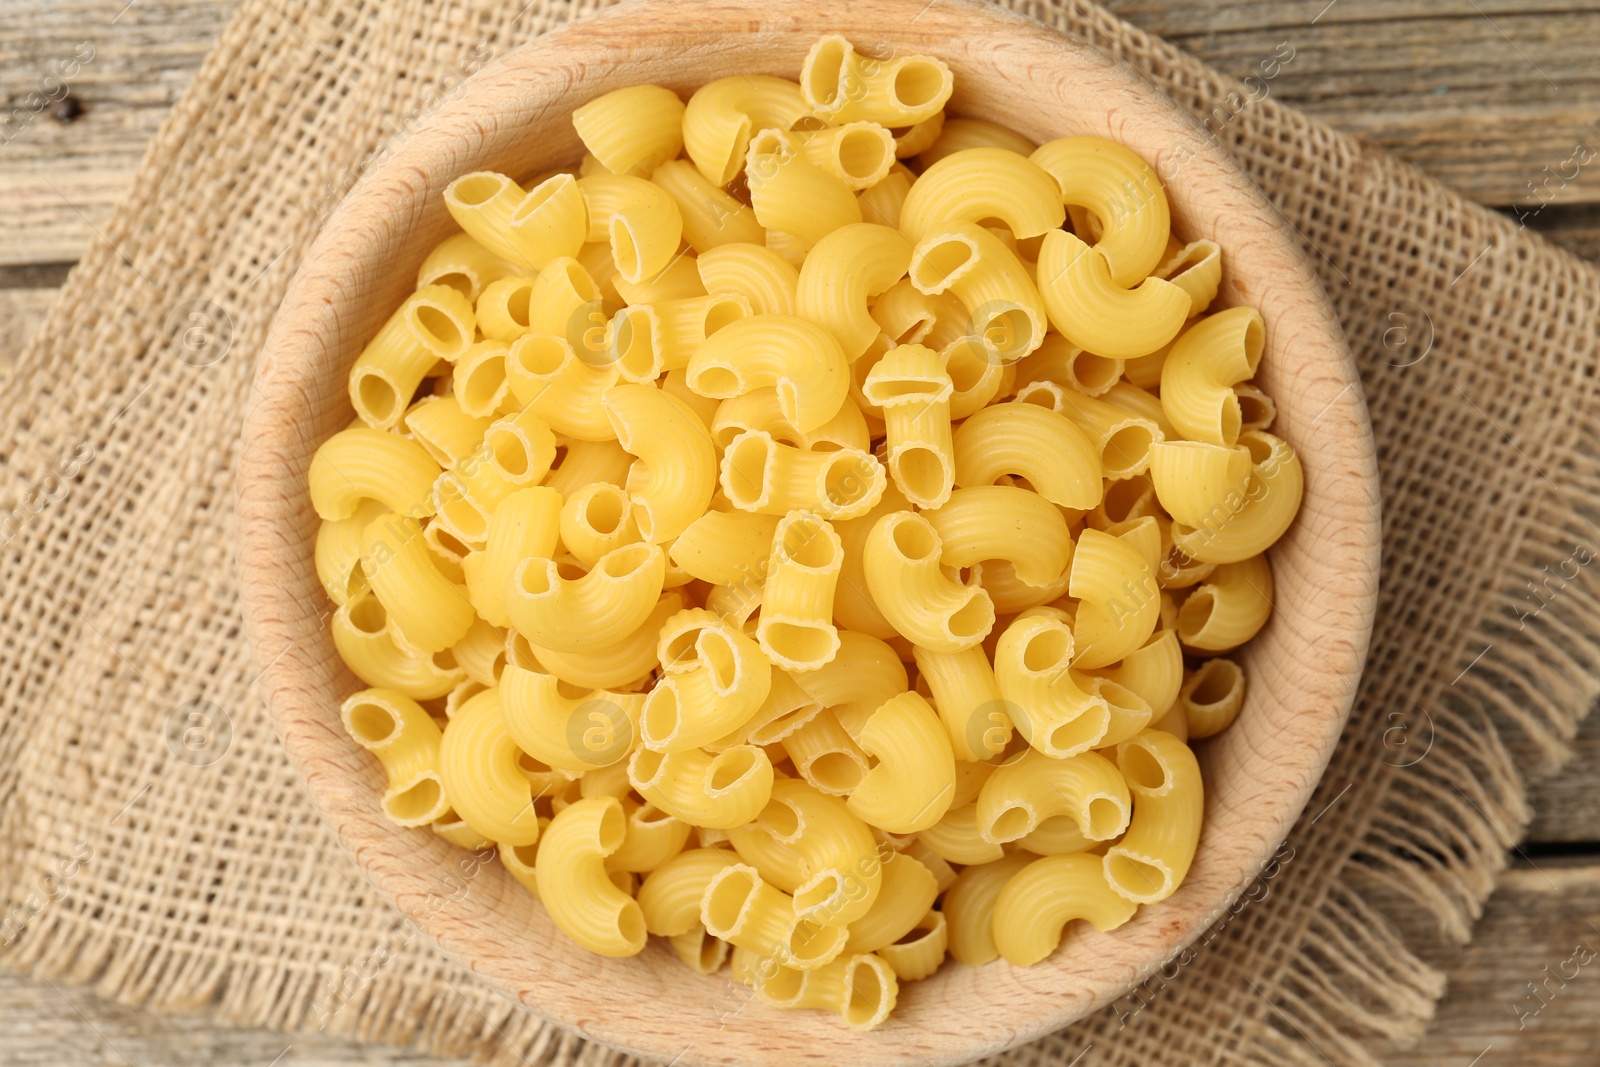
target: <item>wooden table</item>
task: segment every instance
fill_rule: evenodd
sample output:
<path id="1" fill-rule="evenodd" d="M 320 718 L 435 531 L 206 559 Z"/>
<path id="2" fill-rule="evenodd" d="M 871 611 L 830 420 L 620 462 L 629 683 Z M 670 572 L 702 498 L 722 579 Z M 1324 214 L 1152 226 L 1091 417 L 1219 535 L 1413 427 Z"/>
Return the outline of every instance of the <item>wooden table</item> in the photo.
<path id="1" fill-rule="evenodd" d="M 1141 27 L 1170 38 L 1224 70 L 1241 76 L 1286 41 L 1295 55 L 1271 85 L 1275 95 L 1410 160 L 1476 200 L 1510 211 L 1580 255 L 1600 262 L 1600 155 L 1600 22 L 1598 0 L 1113 0 L 1108 6 Z M 73 85 L 84 112 L 69 124 L 45 111 L 0 150 L 0 359 L 14 359 L 67 274 L 127 187 L 140 155 L 223 26 L 234 0 L 0 0 L 0 114 L 16 108 L 50 65 L 89 39 L 96 51 Z M 1515 851 L 1469 947 L 1433 953 L 1450 975 L 1450 991 L 1421 1047 L 1388 1058 L 1401 1067 L 1489 1067 L 1502 1064 L 1571 1065 L 1600 1063 L 1600 965 L 1592 964 L 1567 983 L 1519 1030 L 1517 1005 L 1531 1005 L 1528 984 L 1584 946 L 1600 952 L 1600 715 L 1576 739 L 1571 763 L 1533 789 L 1534 820 L 1526 843 Z M 276 1064 L 438 1064 L 425 1057 L 324 1038 L 218 1028 L 198 1018 L 146 1015 L 71 989 L 0 974 L 0 1064 Z M 1429 936 L 1422 918 L 1402 919 L 1423 941 Z M 1593 160 L 1572 176 L 1574 153 Z"/>

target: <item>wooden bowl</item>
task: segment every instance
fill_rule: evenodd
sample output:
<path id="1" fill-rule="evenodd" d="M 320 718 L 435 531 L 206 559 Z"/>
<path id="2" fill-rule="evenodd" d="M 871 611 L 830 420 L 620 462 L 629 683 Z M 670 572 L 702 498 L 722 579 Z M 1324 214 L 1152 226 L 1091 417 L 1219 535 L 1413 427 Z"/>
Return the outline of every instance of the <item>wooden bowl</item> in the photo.
<path id="1" fill-rule="evenodd" d="M 1197 125 L 1127 65 L 996 8 L 951 0 L 641 0 L 529 42 L 471 79 L 356 186 L 310 251 L 284 301 L 266 344 L 240 462 L 241 576 L 247 618 L 276 722 L 317 803 L 371 880 L 465 966 L 558 1024 L 622 1049 L 683 1064 L 953 1064 L 1000 1051 L 1077 1020 L 1129 990 L 1213 921 L 1283 841 L 1327 763 L 1353 698 L 1374 611 L 1379 539 L 1374 445 L 1353 366 L 1325 297 L 1281 217 Z M 492 169 L 523 177 L 575 160 L 582 150 L 568 119 L 573 108 L 611 89 L 655 81 L 687 95 L 706 80 L 742 72 L 796 77 L 809 46 L 827 32 L 842 32 L 866 51 L 937 54 L 957 77 L 951 112 L 1005 123 L 1039 142 L 1071 133 L 1113 137 L 1160 166 L 1180 237 L 1210 236 L 1223 246 L 1227 272 L 1219 305 L 1251 302 L 1266 318 L 1268 346 L 1259 379 L 1280 404 L 1276 429 L 1300 452 L 1306 475 L 1304 507 L 1294 528 L 1271 552 L 1276 574 L 1276 617 L 1244 654 L 1250 694 L 1238 723 L 1200 748 L 1208 789 L 1206 822 L 1198 858 L 1180 892 L 1109 935 L 1075 927 L 1059 952 L 1037 967 L 946 965 L 930 980 L 904 985 L 892 1020 L 877 1032 L 853 1033 L 833 1014 L 770 1009 L 724 978 L 693 975 L 659 942 L 634 959 L 597 958 L 565 939 L 538 904 L 494 862 L 477 870 L 464 897 L 448 903 L 461 851 L 428 831 L 395 828 L 380 815 L 381 770 L 340 728 L 338 704 L 361 684 L 337 660 L 311 555 L 318 521 L 307 498 L 306 473 L 315 447 L 352 418 L 345 377 L 358 352 L 411 288 L 424 253 L 454 229 L 440 196 L 448 181 L 471 170 Z"/>

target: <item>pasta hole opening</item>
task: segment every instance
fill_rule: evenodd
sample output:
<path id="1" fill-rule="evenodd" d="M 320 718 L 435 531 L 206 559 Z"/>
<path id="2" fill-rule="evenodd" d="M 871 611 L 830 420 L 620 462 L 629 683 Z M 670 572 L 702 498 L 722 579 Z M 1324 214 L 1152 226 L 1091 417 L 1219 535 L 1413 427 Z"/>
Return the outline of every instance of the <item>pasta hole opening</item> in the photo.
<path id="1" fill-rule="evenodd" d="M 892 538 L 894 546 L 900 555 L 909 562 L 918 562 L 937 558 L 940 548 L 937 536 L 930 524 L 924 519 L 910 518 L 896 522 L 892 529 Z"/>
<path id="2" fill-rule="evenodd" d="M 801 994 L 806 972 L 792 967 L 774 966 L 770 968 L 773 973 L 762 982 L 762 991 L 769 999 L 782 1003 L 794 1002 Z"/>
<path id="3" fill-rule="evenodd" d="M 742 391 L 742 380 L 739 374 L 729 367 L 710 365 L 700 369 L 692 386 L 698 392 L 709 397 L 720 398 L 729 398 L 739 395 Z"/>
<path id="4" fill-rule="evenodd" d="M 1263 427 L 1269 425 L 1275 419 L 1276 409 L 1270 397 L 1258 390 L 1241 387 L 1234 388 L 1239 407 L 1242 427 Z"/>
<path id="5" fill-rule="evenodd" d="M 470 368 L 460 389 L 462 407 L 470 412 L 487 412 L 498 404 L 498 396 L 506 381 L 506 369 L 504 361 L 498 358 L 483 359 Z"/>
<path id="6" fill-rule="evenodd" d="M 1274 457 L 1275 450 L 1270 439 L 1260 433 L 1240 434 L 1240 443 L 1246 446 L 1250 454 L 1253 465 L 1259 467 L 1269 466 Z"/>
<path id="7" fill-rule="evenodd" d="M 761 760 L 757 750 L 747 746 L 741 746 L 724 751 L 712 761 L 706 779 L 708 791 L 714 793 L 725 792 L 756 770 Z"/>
<path id="8" fill-rule="evenodd" d="M 1148 899 L 1157 898 L 1164 894 L 1170 874 L 1164 866 L 1138 859 L 1121 852 L 1114 852 L 1107 855 L 1106 870 L 1108 880 L 1137 898 Z"/>
<path id="9" fill-rule="evenodd" d="M 816 46 L 803 73 L 807 91 L 820 108 L 827 109 L 833 107 L 841 94 L 845 64 L 852 50 L 852 46 L 842 38 L 826 38 Z"/>
<path id="10" fill-rule="evenodd" d="M 979 590 L 976 595 L 969 597 L 965 604 L 948 618 L 947 627 L 950 634 L 959 640 L 966 641 L 982 637 L 991 629 L 994 621 L 992 601 Z"/>
<path id="11" fill-rule="evenodd" d="M 740 656 L 729 634 L 719 629 L 707 629 L 701 631 L 696 643 L 696 651 L 700 660 L 710 672 L 714 689 L 722 696 L 732 692 L 740 676 Z"/>
<path id="12" fill-rule="evenodd" d="M 769 621 L 764 628 L 767 644 L 779 659 L 798 664 L 821 666 L 831 658 L 838 644 L 837 632 L 831 625 L 782 621 Z"/>
<path id="13" fill-rule="evenodd" d="M 775 743 L 811 721 L 821 711 L 819 704 L 809 703 L 797 709 L 751 729 L 748 737 L 749 743 L 763 746 Z"/>
<path id="14" fill-rule="evenodd" d="M 1112 797 L 1101 796 L 1089 799 L 1087 806 L 1087 831 L 1086 836 L 1093 840 L 1108 840 L 1118 835 L 1125 829 L 1127 821 L 1127 811 Z"/>
<path id="15" fill-rule="evenodd" d="M 362 701 L 352 705 L 346 714 L 346 719 L 349 730 L 356 740 L 364 746 L 370 748 L 385 744 L 398 736 L 402 729 L 401 721 L 392 710 L 373 701 Z"/>
<path id="16" fill-rule="evenodd" d="M 745 909 L 758 884 L 758 877 L 753 869 L 735 865 L 722 871 L 712 879 L 702 900 L 704 924 L 708 932 L 717 937 L 726 937 L 737 929 Z"/>
<path id="17" fill-rule="evenodd" d="M 564 679 L 557 678 L 555 685 L 556 693 L 560 698 L 570 701 L 579 701 L 589 697 L 591 691 Z"/>
<path id="18" fill-rule="evenodd" d="M 1220 429 L 1223 441 L 1236 441 L 1241 433 L 1243 423 L 1242 408 L 1237 394 L 1230 393 L 1223 397 L 1220 414 Z"/>
<path id="19" fill-rule="evenodd" d="M 1154 494 L 1153 486 L 1148 476 L 1140 475 L 1112 483 L 1105 493 L 1102 508 L 1107 519 L 1114 524 L 1124 522 L 1149 512 L 1149 506 Z"/>
<path id="20" fill-rule="evenodd" d="M 1093 692 L 1106 701 L 1109 706 L 1116 709 L 1120 712 L 1132 714 L 1144 713 L 1151 710 L 1149 704 L 1134 691 L 1118 683 L 1105 679 L 1096 679 Z"/>
<path id="21" fill-rule="evenodd" d="M 1123 362 L 1086 352 L 1080 352 L 1069 364 L 1069 370 L 1076 384 L 1082 389 L 1092 394 L 1102 393 L 1111 388 L 1123 374 Z"/>
<path id="22" fill-rule="evenodd" d="M 417 303 L 413 311 L 413 322 L 416 328 L 423 336 L 423 340 L 434 351 L 455 352 L 465 347 L 468 339 L 464 337 L 462 329 L 450 315 L 431 303 Z"/>
<path id="23" fill-rule="evenodd" d="M 944 391 L 944 386 L 942 382 L 924 379 L 897 378 L 877 382 L 872 385 L 872 400 L 880 405 L 919 400 L 925 403 L 936 403 Z"/>
<path id="24" fill-rule="evenodd" d="M 618 932 L 623 942 L 629 945 L 641 944 L 646 940 L 647 930 L 642 910 L 636 902 L 630 899 L 620 909 L 617 920 Z M 628 875 L 630 884 L 633 876 Z"/>
<path id="25" fill-rule="evenodd" d="M 975 324 L 981 337 L 992 346 L 995 356 L 1003 363 L 1013 363 L 1037 347 L 1035 322 L 1025 309 L 1016 305 L 995 310 L 985 318 L 981 325 Z"/>
<path id="26" fill-rule="evenodd" d="M 713 296 L 708 304 L 704 320 L 704 334 L 708 337 L 720 330 L 746 317 L 746 308 L 736 299 L 727 295 Z"/>
<path id="27" fill-rule="evenodd" d="M 1223 705 L 1237 699 L 1243 683 L 1243 673 L 1238 665 L 1229 660 L 1213 659 L 1205 662 L 1196 673 L 1188 700 L 1197 707 L 1204 708 Z"/>
<path id="28" fill-rule="evenodd" d="M 1178 611 L 1177 627 L 1180 640 L 1186 643 L 1192 642 L 1206 629 L 1215 608 L 1215 594 L 1211 588 L 1202 586 L 1187 598 Z"/>
<path id="29" fill-rule="evenodd" d="M 636 782 L 648 785 L 659 776 L 665 761 L 665 754 L 648 748 L 636 749 L 630 777 Z"/>
<path id="30" fill-rule="evenodd" d="M 537 843 L 529 845 L 522 845 L 508 846 L 515 861 L 530 871 L 534 869 L 537 852 Z"/>
<path id="31" fill-rule="evenodd" d="M 531 466 L 525 441 L 512 431 L 503 428 L 491 430 L 487 437 L 487 444 L 493 461 L 503 474 L 513 479 L 527 475 Z"/>
<path id="32" fill-rule="evenodd" d="M 768 496 L 767 470 L 775 449 L 775 443 L 765 434 L 751 432 L 738 435 L 724 454 L 724 475 L 721 479 L 721 485 L 732 503 L 750 508 L 757 506 Z"/>
<path id="33" fill-rule="evenodd" d="M 608 854 L 621 847 L 626 835 L 626 820 L 620 803 L 606 803 L 602 809 L 597 834 L 597 842 L 601 850 Z"/>
<path id="34" fill-rule="evenodd" d="M 877 482 L 872 475 L 877 470 L 876 461 L 869 457 L 840 451 L 829 463 L 826 469 L 823 488 L 826 501 L 834 509 L 845 508 L 868 497 Z"/>
<path id="35" fill-rule="evenodd" d="M 1063 392 L 1061 387 L 1051 382 L 1035 382 L 1022 386 L 1015 395 L 1015 402 L 1031 404 L 1060 413 L 1063 402 Z"/>
<path id="36" fill-rule="evenodd" d="M 597 285 L 584 267 L 575 260 L 569 260 L 563 264 L 564 275 L 571 290 L 583 304 L 601 304 L 601 295 Z"/>
<path id="37" fill-rule="evenodd" d="M 539 775 L 551 773 L 551 768 L 546 764 L 525 752 L 519 750 L 517 759 L 518 769 L 525 775 Z"/>
<path id="38" fill-rule="evenodd" d="M 1003 372 L 997 356 L 983 338 L 968 336 L 953 342 L 946 350 L 946 372 L 950 376 L 954 391 L 959 394 L 970 394 L 988 384 L 989 376 Z"/>
<path id="39" fill-rule="evenodd" d="M 839 559 L 839 551 L 828 527 L 819 518 L 803 517 L 787 525 L 784 532 L 782 544 L 784 555 L 799 566 L 820 570 L 831 566 Z"/>
<path id="40" fill-rule="evenodd" d="M 870 180 L 888 167 L 893 157 L 893 140 L 888 139 L 871 127 L 860 127 L 846 130 L 836 139 L 834 155 L 840 170 L 850 177 L 861 181 Z"/>
<path id="41" fill-rule="evenodd" d="M 914 945 L 932 936 L 938 931 L 940 913 L 930 912 L 929 916 L 924 917 L 918 924 L 895 940 L 894 944 L 898 946 L 907 946 Z"/>
<path id="42" fill-rule="evenodd" d="M 507 314 L 518 327 L 525 330 L 530 327 L 532 283 L 523 283 L 513 287 L 506 297 L 504 306 Z"/>
<path id="43" fill-rule="evenodd" d="M 800 833 L 801 821 L 798 813 L 791 805 L 776 799 L 769 802 L 757 816 L 757 823 L 775 838 L 782 840 L 792 839 Z"/>
<path id="44" fill-rule="evenodd" d="M 624 895 L 631 896 L 636 890 L 636 876 L 631 872 L 618 869 L 609 869 L 605 872 L 608 879 L 615 888 Z M 619 911 L 619 921 L 618 931 L 621 932 Z"/>
<path id="45" fill-rule="evenodd" d="M 849 991 L 844 1013 L 848 1023 L 858 1027 L 867 1025 L 875 1019 L 882 1009 L 886 993 L 883 977 L 867 958 L 860 961 L 852 961 L 846 983 Z"/>
<path id="46" fill-rule="evenodd" d="M 1134 473 L 1148 462 L 1149 453 L 1155 439 L 1155 428 L 1149 423 L 1135 422 L 1122 426 L 1107 436 L 1103 450 L 1103 458 L 1107 471 Z"/>
<path id="47" fill-rule="evenodd" d="M 898 485 L 912 502 L 926 505 L 939 500 L 951 483 L 951 473 L 947 469 L 943 457 L 934 449 L 923 446 L 909 446 L 900 450 L 894 458 Z"/>
<path id="48" fill-rule="evenodd" d="M 454 289 L 470 301 L 474 299 L 479 289 L 479 283 L 475 277 L 464 271 L 446 271 L 428 280 L 425 284 L 440 285 Z"/>
<path id="49" fill-rule="evenodd" d="M 401 401 L 394 384 L 376 373 L 364 370 L 360 373 L 356 392 L 362 415 L 370 422 L 381 426 L 390 423 L 396 415 Z"/>
<path id="50" fill-rule="evenodd" d="M 452 532 L 438 524 L 430 524 L 427 529 L 431 543 L 444 553 L 455 558 L 458 562 L 466 557 L 472 550 L 469 546 Z"/>
<path id="51" fill-rule="evenodd" d="M 832 902 L 841 898 L 844 886 L 839 874 L 831 869 L 816 875 L 808 882 L 798 888 L 794 896 L 796 910 L 810 912 L 827 906 Z"/>
<path id="52" fill-rule="evenodd" d="M 665 680 L 649 693 L 641 713 L 641 730 L 643 738 L 646 742 L 658 745 L 669 743 L 677 734 L 682 719 L 676 687 L 670 680 Z M 643 780 L 648 780 L 655 775 L 643 775 Z M 641 767 L 645 761 L 641 755 Z"/>
<path id="53" fill-rule="evenodd" d="M 584 577 L 587 572 L 581 561 L 569 555 L 565 555 L 554 561 L 556 573 L 563 581 L 575 581 Z"/>
<path id="54" fill-rule="evenodd" d="M 1082 750 L 1102 737 L 1108 724 L 1108 717 L 1104 709 L 1100 709 L 1098 714 L 1087 713 L 1072 721 L 1055 727 L 1050 731 L 1049 742 L 1050 753 L 1071 753 Z"/>
<path id="55" fill-rule="evenodd" d="M 699 635 L 704 631 L 702 627 L 691 627 L 672 634 L 662 649 L 661 660 L 662 665 L 667 668 L 690 665 L 696 661 Z"/>
<path id="56" fill-rule="evenodd" d="M 501 175 L 489 173 L 476 173 L 467 175 L 455 181 L 447 192 L 459 204 L 466 207 L 479 207 L 493 199 L 509 184 L 509 180 Z"/>
<path id="57" fill-rule="evenodd" d="M 353 627 L 365 635 L 374 636 L 385 633 L 387 626 L 387 611 L 376 597 L 369 592 L 365 592 L 346 607 L 346 616 Z"/>
<path id="58" fill-rule="evenodd" d="M 1256 374 L 1264 348 L 1264 323 L 1259 313 L 1252 313 L 1246 326 L 1243 341 L 1244 352 L 1251 378 Z"/>
<path id="59" fill-rule="evenodd" d="M 1012 841 L 1024 836 L 1035 828 L 1035 819 L 1033 813 L 1023 806 L 1013 806 L 1003 810 L 992 822 L 989 836 L 998 842 Z"/>
<path id="60" fill-rule="evenodd" d="M 1156 754 L 1146 745 L 1138 743 L 1130 743 L 1123 746 L 1118 755 L 1118 764 L 1129 784 L 1143 790 L 1156 792 L 1166 787 L 1169 779 L 1166 767 Z"/>
<path id="61" fill-rule="evenodd" d="M 920 108 L 935 103 L 939 98 L 945 86 L 945 72 L 939 64 L 918 58 L 908 58 L 902 61 L 895 73 L 892 85 L 893 96 L 900 105 L 907 108 Z"/>
<path id="62" fill-rule="evenodd" d="M 1063 627 L 1053 626 L 1041 630 L 1030 636 L 1023 646 L 1023 667 L 1031 672 L 1040 674 L 1066 668 L 1073 651 L 1073 643 L 1070 633 Z"/>
<path id="63" fill-rule="evenodd" d="M 713 973 L 720 967 L 726 952 L 725 943 L 715 938 L 708 936 L 702 926 L 699 930 L 700 941 L 697 959 L 699 972 L 707 974 Z"/>
<path id="64" fill-rule="evenodd" d="M 789 941 L 790 954 L 800 963 L 816 963 L 838 953 L 840 941 L 848 936 L 845 928 L 825 926 L 806 920 L 800 920 L 792 930 Z"/>
<path id="65" fill-rule="evenodd" d="M 645 568 L 654 557 L 651 545 L 640 544 L 621 547 L 606 554 L 599 562 L 599 568 L 606 577 L 618 580 L 626 579 Z"/>
<path id="66" fill-rule="evenodd" d="M 969 239 L 952 235 L 936 239 L 922 249 L 912 264 L 911 275 L 914 284 L 919 290 L 935 294 L 942 292 L 974 266 L 977 259 L 977 249 Z"/>
<path id="67" fill-rule="evenodd" d="M 643 268 L 634 235 L 626 220 L 619 218 L 614 218 L 610 227 L 610 242 L 614 261 L 621 276 L 630 281 L 642 280 Z"/>
<path id="68" fill-rule="evenodd" d="M 444 649 L 432 654 L 431 661 L 437 670 L 448 673 L 461 669 L 452 649 Z"/>
<path id="69" fill-rule="evenodd" d="M 516 569 L 514 576 L 519 590 L 528 596 L 539 597 L 550 595 L 559 577 L 555 572 L 555 565 L 550 561 L 531 557 Z"/>
<path id="70" fill-rule="evenodd" d="M 629 499 L 619 487 L 601 483 L 584 502 L 580 513 L 587 526 L 595 533 L 607 537 L 617 534 L 622 528 L 629 513 Z"/>
<path id="71" fill-rule="evenodd" d="M 415 823 L 426 820 L 437 811 L 444 799 L 440 782 L 433 776 L 421 778 L 401 791 L 385 798 L 384 806 L 392 819 L 404 823 Z"/>
<path id="72" fill-rule="evenodd" d="M 818 788 L 840 794 L 851 792 L 860 784 L 866 769 L 855 754 L 839 751 L 821 753 L 810 762 L 807 775 Z"/>
<path id="73" fill-rule="evenodd" d="M 534 334 L 519 339 L 511 349 L 510 358 L 521 371 L 532 377 L 546 377 L 556 374 L 571 355 L 571 349 L 560 339 L 553 336 Z"/>

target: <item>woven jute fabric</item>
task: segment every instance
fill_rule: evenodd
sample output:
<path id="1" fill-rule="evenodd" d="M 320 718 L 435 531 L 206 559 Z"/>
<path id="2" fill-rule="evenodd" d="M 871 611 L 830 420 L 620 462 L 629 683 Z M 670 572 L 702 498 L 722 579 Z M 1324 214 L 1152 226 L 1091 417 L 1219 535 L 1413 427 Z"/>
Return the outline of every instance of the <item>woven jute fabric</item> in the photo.
<path id="1" fill-rule="evenodd" d="M 159 1010 L 205 1010 L 237 1024 L 323 1029 L 509 1063 L 610 1064 L 621 1059 L 543 1022 L 478 982 L 383 901 L 321 823 L 273 733 L 242 632 L 234 565 L 233 478 L 255 356 L 287 283 L 330 208 L 391 140 L 494 55 L 590 10 L 582 4 L 477 0 L 246 0 L 142 163 L 133 190 L 72 276 L 41 331 L 0 382 L 0 463 L 5 466 L 0 653 L 0 962 Z M 1600 487 L 1595 456 L 1597 272 L 1501 217 L 1465 202 L 1418 173 L 1273 101 L 1267 70 L 1244 86 L 1085 2 L 1019 3 L 1022 12 L 1128 59 L 1233 151 L 1308 251 L 1358 355 L 1381 462 L 1386 556 L 1374 643 L 1356 708 L 1321 788 L 1263 879 L 1162 973 L 1108 1010 L 996 1062 L 1084 1064 L 1299 1064 L 1374 1063 L 1375 1049 L 1419 1036 L 1444 985 L 1387 918 L 1400 906 L 1435 916 L 1442 939 L 1463 941 L 1526 818 L 1522 780 L 1553 765 L 1600 686 L 1590 504 Z"/>

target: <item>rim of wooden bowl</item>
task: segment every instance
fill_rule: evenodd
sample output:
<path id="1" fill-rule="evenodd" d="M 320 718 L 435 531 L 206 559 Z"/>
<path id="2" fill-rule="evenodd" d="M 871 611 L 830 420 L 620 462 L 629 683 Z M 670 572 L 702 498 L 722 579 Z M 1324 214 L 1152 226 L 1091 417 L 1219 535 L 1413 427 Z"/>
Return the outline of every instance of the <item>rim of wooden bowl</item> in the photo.
<path id="1" fill-rule="evenodd" d="M 1374 613 L 1379 542 L 1378 495 L 1372 437 L 1355 370 L 1330 307 L 1285 221 L 1197 124 L 1129 66 L 1031 21 L 965 0 L 638 1 L 522 44 L 475 76 L 380 159 L 329 220 L 292 282 L 264 346 L 240 464 L 241 578 L 246 618 L 275 722 L 316 803 L 373 884 L 469 969 L 554 1022 L 617 1048 L 687 1064 L 951 1064 L 995 1053 L 1056 1029 L 1112 1002 L 1204 930 L 1256 875 L 1289 831 L 1326 766 L 1353 699 Z M 660 943 L 633 959 L 598 958 L 573 945 L 497 863 L 481 864 L 428 830 L 395 828 L 380 814 L 381 770 L 340 728 L 338 703 L 360 685 L 335 655 L 311 555 L 316 521 L 304 486 L 314 447 L 350 420 L 345 377 L 355 355 L 411 287 L 422 256 L 452 227 L 440 195 L 449 180 L 474 169 L 503 169 L 519 178 L 576 159 L 581 149 L 567 117 L 574 107 L 610 89 L 657 80 L 685 94 L 712 77 L 763 72 L 795 77 L 812 42 L 837 31 L 866 51 L 938 54 L 957 75 L 951 112 L 1004 122 L 1038 141 L 1074 132 L 1111 136 L 1155 162 L 1166 183 L 1178 233 L 1217 239 L 1229 264 L 1219 305 L 1252 302 L 1266 318 L 1268 345 L 1260 379 L 1281 407 L 1275 430 L 1295 445 L 1307 472 L 1303 513 L 1274 551 L 1275 617 L 1243 656 L 1251 681 L 1246 709 L 1232 729 L 1199 746 L 1208 784 L 1205 838 L 1181 891 L 1109 935 L 1075 925 L 1060 952 L 1034 968 L 947 965 L 929 980 L 904 985 L 891 1022 L 871 1033 L 853 1033 L 832 1013 L 770 1009 L 724 978 L 693 975 Z"/>

